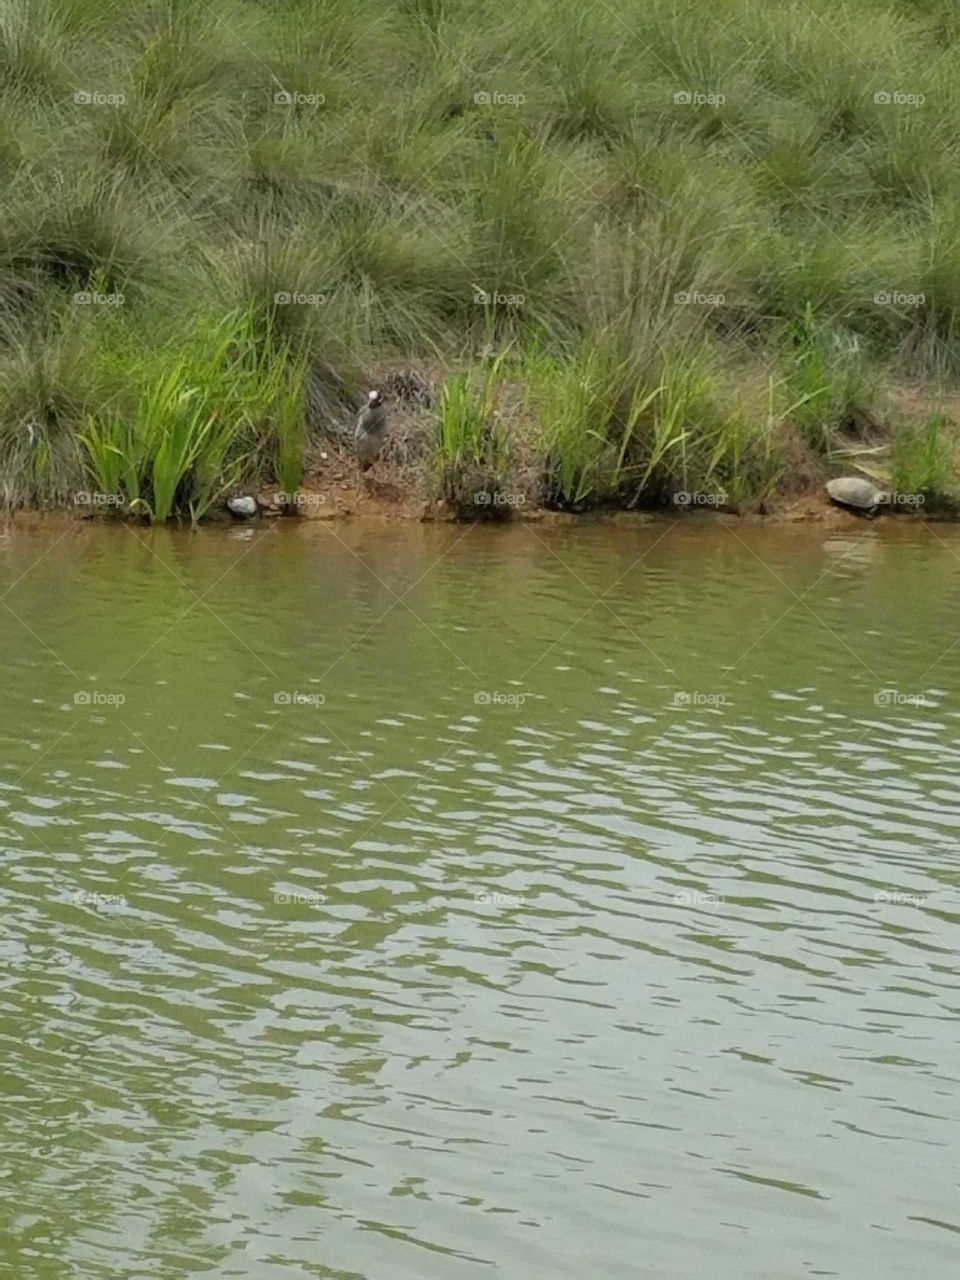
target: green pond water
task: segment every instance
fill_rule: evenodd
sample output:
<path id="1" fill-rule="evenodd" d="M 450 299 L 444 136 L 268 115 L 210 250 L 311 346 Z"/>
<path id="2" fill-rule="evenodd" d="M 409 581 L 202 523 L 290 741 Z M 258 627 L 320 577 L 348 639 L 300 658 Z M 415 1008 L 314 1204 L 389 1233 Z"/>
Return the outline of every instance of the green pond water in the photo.
<path id="1" fill-rule="evenodd" d="M 435 1280 L 575 1280 L 955 1277 L 960 1271 L 960 985 L 960 529 L 863 522 L 842 530 L 705 525 L 691 517 L 676 525 L 476 528 L 300 524 L 186 532 L 50 523 L 0 535 L 0 853 L 0 1274 L 13 1277 Z"/>

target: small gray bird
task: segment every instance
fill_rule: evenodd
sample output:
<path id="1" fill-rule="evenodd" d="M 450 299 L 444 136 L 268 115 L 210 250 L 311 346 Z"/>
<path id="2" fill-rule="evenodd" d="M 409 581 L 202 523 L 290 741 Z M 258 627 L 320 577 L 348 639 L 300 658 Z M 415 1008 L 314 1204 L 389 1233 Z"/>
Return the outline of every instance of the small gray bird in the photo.
<path id="1" fill-rule="evenodd" d="M 354 441 L 358 460 L 362 471 L 366 471 L 376 460 L 379 454 L 388 430 L 387 412 L 386 404 L 380 391 L 372 390 L 368 393 L 368 401 L 358 416 L 354 437 Z"/>

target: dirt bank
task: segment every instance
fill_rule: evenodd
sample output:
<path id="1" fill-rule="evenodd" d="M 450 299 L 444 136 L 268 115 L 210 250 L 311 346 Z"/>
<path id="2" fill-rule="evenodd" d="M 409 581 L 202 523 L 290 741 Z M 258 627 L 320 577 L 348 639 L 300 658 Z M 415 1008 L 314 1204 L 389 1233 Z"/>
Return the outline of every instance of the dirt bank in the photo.
<path id="1" fill-rule="evenodd" d="M 423 478 L 415 469 L 378 461 L 367 473 L 361 473 L 350 450 L 329 447 L 316 455 L 293 502 L 298 517 L 313 521 L 341 521 L 470 523 L 471 519 L 431 493 Z M 631 526 L 668 521 L 712 525 L 718 522 L 777 524 L 815 524 L 838 528 L 862 525 L 866 517 L 831 503 L 819 478 L 798 492 L 775 494 L 758 504 L 740 509 L 707 505 L 665 504 L 655 509 L 635 510 L 601 507 L 577 514 L 545 508 L 533 494 L 513 494 L 510 507 L 500 509 L 501 520 L 485 519 L 485 523 L 535 522 L 550 525 L 571 525 L 584 522 L 601 522 Z M 57 509 L 23 509 L 7 516 L 21 526 L 55 517 L 114 522 L 121 514 L 115 505 L 96 508 L 71 506 Z M 902 508 L 887 510 L 878 519 L 898 525 L 935 522 L 957 522 L 956 511 Z M 273 485 L 256 491 L 262 514 L 257 519 L 270 520 L 290 515 L 290 505 Z M 204 523 L 239 524 L 221 504 L 205 518 Z M 484 508 L 477 508 L 477 519 L 484 519 Z"/>
<path id="2" fill-rule="evenodd" d="M 464 518 L 441 499 L 429 497 L 419 486 L 408 487 L 376 467 L 362 475 L 350 457 L 331 457 L 309 471 L 296 503 L 300 517 L 315 520 L 371 519 L 381 521 L 464 522 Z M 517 520 L 567 524 L 589 521 L 634 525 L 675 519 L 691 523 L 724 520 L 781 524 L 812 523 L 841 527 L 862 523 L 864 517 L 833 504 L 819 485 L 800 494 L 775 496 L 754 510 L 676 505 L 641 511 L 599 508 L 579 515 L 547 509 L 530 500 L 517 502 L 503 522 Z M 876 518 L 904 523 L 957 520 L 951 512 L 928 512 L 920 510 L 898 510 Z M 275 491 L 267 488 L 258 494 L 268 519 L 283 512 Z"/>

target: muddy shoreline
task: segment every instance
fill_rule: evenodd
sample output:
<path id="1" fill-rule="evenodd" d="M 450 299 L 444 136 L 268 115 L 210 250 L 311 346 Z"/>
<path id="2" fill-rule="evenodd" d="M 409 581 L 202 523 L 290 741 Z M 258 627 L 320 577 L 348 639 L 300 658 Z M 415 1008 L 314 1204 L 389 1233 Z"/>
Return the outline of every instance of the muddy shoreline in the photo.
<path id="1" fill-rule="evenodd" d="M 579 513 L 560 511 L 524 501 L 498 517 L 468 516 L 453 510 L 445 501 L 406 491 L 396 484 L 371 481 L 367 486 L 338 479 L 332 483 L 317 475 L 308 478 L 292 506 L 285 507 L 273 488 L 256 493 L 262 509 L 257 516 L 245 521 L 232 516 L 225 508 L 205 517 L 201 527 L 222 529 L 277 522 L 324 522 L 476 524 L 505 527 L 526 522 L 542 526 L 615 525 L 630 527 L 668 523 L 712 527 L 722 524 L 771 526 L 808 524 L 847 528 L 877 523 L 910 526 L 931 523 L 956 524 L 960 513 L 949 510 L 898 510 L 870 518 L 834 504 L 821 489 L 768 501 L 761 510 L 738 511 L 724 507 L 678 505 L 641 510 L 600 507 Z M 55 521 L 104 524 L 142 524 L 105 504 L 23 509 L 5 513 L 4 523 L 25 526 Z"/>

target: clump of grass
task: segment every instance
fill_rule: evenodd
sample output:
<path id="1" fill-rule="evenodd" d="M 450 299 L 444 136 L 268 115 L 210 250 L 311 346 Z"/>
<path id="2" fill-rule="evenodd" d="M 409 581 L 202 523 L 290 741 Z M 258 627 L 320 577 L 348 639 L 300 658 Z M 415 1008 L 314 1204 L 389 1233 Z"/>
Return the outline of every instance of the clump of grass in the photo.
<path id="1" fill-rule="evenodd" d="M 891 457 L 891 481 L 894 494 L 919 497 L 927 509 L 955 505 L 957 496 L 956 485 L 956 469 L 953 456 L 956 445 L 956 430 L 941 413 L 934 413 L 923 424 L 911 423 L 899 423 L 893 434 Z"/>
<path id="2" fill-rule="evenodd" d="M 538 347 L 528 354 L 524 370 L 527 403 L 536 413 L 540 426 L 539 454 L 542 458 L 541 497 L 547 507 L 581 512 L 607 496 L 610 466 L 609 445 L 606 433 L 611 410 L 609 369 L 599 351 L 585 349 L 566 359 Z"/>
<path id="3" fill-rule="evenodd" d="M 88 314 L 63 327 L 50 318 L 34 327 L 0 327 L 0 392 L 3 408 L 0 418 L 0 507 L 7 509 L 70 503 L 84 487 L 83 456 L 77 432 L 91 404 L 108 402 L 115 388 L 110 378 L 96 367 L 96 339 Z"/>
<path id="4" fill-rule="evenodd" d="M 32 3 L 6 4 L 0 14 L 0 73 L 5 84 L 14 88 L 18 94 L 28 98 L 49 101 L 65 88 L 68 81 L 64 56 L 66 52 L 65 28 L 69 24 L 61 19 L 54 4 L 36 0 Z"/>
<path id="5" fill-rule="evenodd" d="M 248 372 L 249 386 L 237 388 L 234 393 L 246 409 L 255 432 L 249 455 L 257 481 L 275 481 L 283 497 L 283 508 L 288 515 L 298 512 L 296 496 L 302 484 L 304 471 L 304 456 L 307 445 L 306 407 L 307 387 L 307 356 L 288 341 L 275 346 L 250 347 L 252 365 Z"/>
<path id="6" fill-rule="evenodd" d="M 131 421 L 117 414 L 107 418 L 92 416 L 80 438 L 87 451 L 91 474 L 101 493 L 120 499 L 131 512 L 145 514 L 155 523 L 163 523 L 173 514 L 188 514 L 193 522 L 204 515 L 219 495 L 235 482 L 243 459 L 236 447 L 241 425 L 224 420 L 203 395 L 206 389 L 190 382 L 186 360 L 182 360 L 146 387 Z"/>
<path id="7" fill-rule="evenodd" d="M 721 369 L 709 346 L 699 342 L 679 342 L 671 349 L 650 353 L 608 333 L 588 340 L 559 358 L 538 347 L 527 359 L 524 369 L 527 402 L 540 424 L 538 444 L 542 465 L 541 496 L 546 506 L 576 512 L 603 505 L 654 506 L 670 500 L 682 505 L 687 501 L 736 506 L 763 498 L 777 482 L 783 463 L 777 435 L 788 415 L 779 386 L 772 378 L 752 383 L 741 368 Z"/>
<path id="8" fill-rule="evenodd" d="M 763 497 L 773 483 L 777 464 L 770 443 L 769 409 L 741 369 L 722 367 L 710 345 L 701 340 L 678 344 L 662 352 L 656 366 L 658 382 L 653 391 L 634 390 L 619 460 L 622 481 L 629 489 L 629 505 L 651 506 L 669 501 L 678 506 L 734 506 Z"/>
<path id="9" fill-rule="evenodd" d="M 80 438 L 86 451 L 91 477 L 102 493 L 118 496 L 127 509 L 161 523 L 175 515 L 196 522 L 243 477 L 278 480 L 292 504 L 302 479 L 304 364 L 287 349 L 257 344 L 251 312 L 198 327 L 187 344 L 131 358 L 129 376 L 143 378 L 143 390 L 132 414 L 89 415 Z"/>
<path id="10" fill-rule="evenodd" d="M 801 320 L 791 329 L 781 362 L 785 365 L 785 382 L 792 401 L 792 418 L 810 447 L 822 457 L 831 451 L 841 435 L 862 435 L 872 422 L 871 407 L 877 392 L 877 376 L 859 338 L 848 331 L 819 321 L 812 306 L 808 306 Z"/>
<path id="11" fill-rule="evenodd" d="M 503 518 L 512 511 L 505 488 L 509 472 L 509 443 L 504 424 L 497 408 L 497 397 L 500 386 L 501 357 L 492 361 L 483 375 L 457 374 L 448 379 L 442 387 L 437 413 L 437 432 L 434 449 L 434 470 L 441 495 L 458 514 L 475 518 Z"/>
<path id="12" fill-rule="evenodd" d="M 631 364 L 602 343 L 587 339 L 566 355 L 556 356 L 539 346 L 528 355 L 524 371 L 528 400 L 540 423 L 539 451 L 542 459 L 541 498 L 548 507 L 577 512 L 606 503 L 622 493 L 629 474 L 626 465 L 640 417 L 661 389 L 645 393 L 637 386 L 630 388 Z"/>

